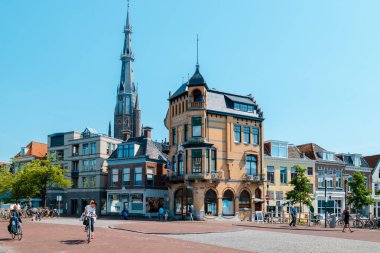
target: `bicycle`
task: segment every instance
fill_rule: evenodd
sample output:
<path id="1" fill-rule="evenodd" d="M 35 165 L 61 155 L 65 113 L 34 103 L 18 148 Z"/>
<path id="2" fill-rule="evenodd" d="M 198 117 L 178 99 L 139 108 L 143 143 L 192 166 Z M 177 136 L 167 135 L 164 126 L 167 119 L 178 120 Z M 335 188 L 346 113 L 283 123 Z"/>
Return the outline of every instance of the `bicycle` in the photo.
<path id="1" fill-rule="evenodd" d="M 12 219 L 11 230 L 11 235 L 12 239 L 15 239 L 16 235 L 19 241 L 20 240 L 22 239 L 23 231 L 22 233 L 22 228 L 21 224 L 18 219 Z"/>
<path id="2" fill-rule="evenodd" d="M 86 222 L 85 222 L 87 230 L 86 233 L 87 231 L 86 235 L 87 233 L 87 240 L 89 244 L 93 238 L 91 237 L 93 237 L 92 233 L 93 227 L 94 217 L 90 216 L 91 215 L 87 215 L 85 216 Z"/>

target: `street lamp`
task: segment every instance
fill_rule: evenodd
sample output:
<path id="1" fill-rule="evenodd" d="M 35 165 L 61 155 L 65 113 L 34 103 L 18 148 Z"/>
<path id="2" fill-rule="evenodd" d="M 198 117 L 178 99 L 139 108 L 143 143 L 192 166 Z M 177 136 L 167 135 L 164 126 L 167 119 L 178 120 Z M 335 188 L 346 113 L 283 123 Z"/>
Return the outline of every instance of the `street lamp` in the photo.
<path id="1" fill-rule="evenodd" d="M 347 206 L 347 182 L 348 182 L 346 178 L 344 181 L 345 198 L 345 203 L 344 201 L 345 205 L 344 207 Z"/>
<path id="2" fill-rule="evenodd" d="M 327 228 L 327 180 L 333 180 L 332 176 L 327 174 L 324 174 L 324 178 L 325 190 L 325 204 L 324 208 L 325 214 L 325 228 Z"/>

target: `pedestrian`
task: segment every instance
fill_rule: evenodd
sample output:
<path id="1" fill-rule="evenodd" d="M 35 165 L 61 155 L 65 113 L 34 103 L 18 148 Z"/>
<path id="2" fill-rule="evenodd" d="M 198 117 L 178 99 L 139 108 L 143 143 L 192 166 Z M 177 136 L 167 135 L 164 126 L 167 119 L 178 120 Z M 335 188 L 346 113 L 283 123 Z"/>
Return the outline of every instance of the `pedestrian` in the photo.
<path id="1" fill-rule="evenodd" d="M 161 221 L 163 219 L 164 211 L 163 207 L 161 206 L 159 209 L 159 221 Z"/>
<path id="2" fill-rule="evenodd" d="M 189 216 L 191 221 L 195 220 L 193 218 L 193 206 L 191 205 L 189 205 L 189 211 L 188 209 L 189 213 Z"/>
<path id="3" fill-rule="evenodd" d="M 289 225 L 291 228 L 292 226 L 295 227 L 296 225 L 296 221 L 297 211 L 295 207 L 293 206 L 291 210 L 291 221 Z"/>
<path id="4" fill-rule="evenodd" d="M 127 208 L 125 206 L 122 212 L 122 216 L 124 220 L 128 220 L 128 217 L 129 213 Z"/>
<path id="5" fill-rule="evenodd" d="M 349 211 L 349 207 L 347 206 L 346 206 L 344 211 L 343 212 L 342 217 L 344 221 L 344 226 L 342 232 L 345 232 L 346 227 L 348 227 L 348 229 L 349 229 L 351 233 L 355 231 L 353 231 L 351 230 L 349 222 L 350 215 Z"/>

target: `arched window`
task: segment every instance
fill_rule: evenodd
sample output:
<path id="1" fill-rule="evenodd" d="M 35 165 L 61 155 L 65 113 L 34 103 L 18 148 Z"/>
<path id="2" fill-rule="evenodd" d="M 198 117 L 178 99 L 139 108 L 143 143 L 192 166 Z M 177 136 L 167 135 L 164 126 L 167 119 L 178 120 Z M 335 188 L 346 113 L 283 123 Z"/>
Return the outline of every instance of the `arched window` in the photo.
<path id="1" fill-rule="evenodd" d="M 193 101 L 196 102 L 203 102 L 203 96 L 201 91 L 197 89 L 193 91 Z"/>
<path id="2" fill-rule="evenodd" d="M 255 190 L 255 198 L 260 199 L 262 198 L 261 190 L 258 188 Z"/>
<path id="3" fill-rule="evenodd" d="M 240 195 L 239 202 L 239 209 L 247 209 L 245 208 L 251 209 L 251 197 L 249 192 L 245 190 L 243 190 Z"/>
<path id="4" fill-rule="evenodd" d="M 180 154 L 178 156 L 178 173 L 179 175 L 183 175 L 184 173 L 183 160 L 183 156 L 184 155 Z"/>
<path id="5" fill-rule="evenodd" d="M 174 202 L 175 214 L 180 215 L 184 218 L 187 214 L 189 209 L 189 206 L 193 204 L 193 199 L 192 190 L 186 188 L 182 188 L 178 190 L 177 190 L 174 195 Z"/>
<path id="6" fill-rule="evenodd" d="M 224 193 L 222 201 L 222 214 L 227 216 L 231 216 L 235 215 L 234 195 L 232 191 L 230 190 L 226 190 Z"/>
<path id="7" fill-rule="evenodd" d="M 215 191 L 211 189 L 210 189 L 206 192 L 205 197 L 205 214 L 207 215 L 211 215 L 215 216 L 218 214 L 217 203 L 217 195 Z"/>

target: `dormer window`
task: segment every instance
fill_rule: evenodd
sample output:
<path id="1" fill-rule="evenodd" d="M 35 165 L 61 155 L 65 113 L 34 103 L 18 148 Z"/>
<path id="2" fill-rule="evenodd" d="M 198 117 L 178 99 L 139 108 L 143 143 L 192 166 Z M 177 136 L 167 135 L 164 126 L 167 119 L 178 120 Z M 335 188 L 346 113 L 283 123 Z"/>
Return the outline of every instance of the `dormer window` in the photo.
<path id="1" fill-rule="evenodd" d="M 253 105 L 249 105 L 240 103 L 234 102 L 234 109 L 237 110 L 247 112 L 253 112 L 254 110 L 254 109 Z"/>
<path id="2" fill-rule="evenodd" d="M 354 166 L 356 166 L 360 167 L 361 165 L 361 160 L 359 156 L 354 156 L 353 158 Z"/>
<path id="3" fill-rule="evenodd" d="M 322 157 L 323 160 L 332 161 L 334 161 L 334 154 L 330 152 L 323 152 Z"/>
<path id="4" fill-rule="evenodd" d="M 280 157 L 287 158 L 288 156 L 288 144 L 283 142 L 272 142 L 271 145 L 271 156 L 276 157 Z"/>
<path id="5" fill-rule="evenodd" d="M 134 144 L 120 144 L 118 147 L 118 153 L 117 157 L 120 158 L 124 158 L 133 157 L 134 155 Z"/>

